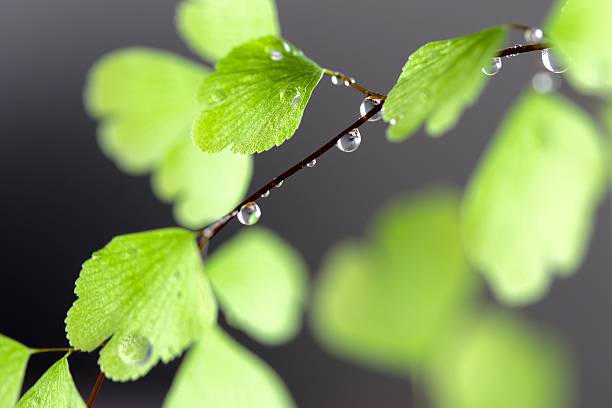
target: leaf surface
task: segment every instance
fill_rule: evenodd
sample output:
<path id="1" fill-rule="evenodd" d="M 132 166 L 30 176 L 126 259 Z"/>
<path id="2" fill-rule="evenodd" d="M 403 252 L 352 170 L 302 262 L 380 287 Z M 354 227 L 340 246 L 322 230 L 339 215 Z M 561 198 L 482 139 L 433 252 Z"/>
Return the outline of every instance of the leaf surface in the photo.
<path id="1" fill-rule="evenodd" d="M 0 407 L 13 407 L 18 398 L 22 385 L 25 371 L 31 352 L 29 348 L 5 336 L 0 335 Z"/>

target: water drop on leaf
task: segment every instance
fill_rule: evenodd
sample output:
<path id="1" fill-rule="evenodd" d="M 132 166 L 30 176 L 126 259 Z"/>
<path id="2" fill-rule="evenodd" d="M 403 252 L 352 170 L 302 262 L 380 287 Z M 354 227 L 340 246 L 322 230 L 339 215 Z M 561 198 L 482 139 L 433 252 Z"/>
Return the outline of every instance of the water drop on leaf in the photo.
<path id="1" fill-rule="evenodd" d="M 241 207 L 238 213 L 238 219 L 240 223 L 244 225 L 249 226 L 256 224 L 259 220 L 261 215 L 261 211 L 257 203 L 253 202 L 249 202 Z"/>
<path id="2" fill-rule="evenodd" d="M 301 102 L 301 95 L 299 91 L 298 90 L 296 94 L 291 101 L 291 105 L 293 109 L 294 108 L 298 107 L 300 102 Z"/>
<path id="3" fill-rule="evenodd" d="M 280 61 L 284 58 L 283 53 L 277 50 L 274 50 L 270 52 L 270 59 L 274 61 Z"/>
<path id="4" fill-rule="evenodd" d="M 493 76 L 500 72 L 500 71 L 502 67 L 502 62 L 501 58 L 497 57 L 491 59 L 490 63 L 486 66 L 481 68 L 481 70 L 484 74 L 489 76 Z"/>
<path id="5" fill-rule="evenodd" d="M 363 101 L 360 106 L 360 112 L 361 116 L 364 116 L 375 107 L 381 103 L 381 100 L 376 98 L 370 97 L 366 97 Z M 367 121 L 373 122 L 380 121 L 383 117 L 383 113 L 384 107 Z"/>
<path id="6" fill-rule="evenodd" d="M 152 356 L 152 345 L 145 337 L 131 333 L 122 338 L 118 346 L 118 355 L 125 364 L 134 367 L 146 365 Z"/>
<path id="7" fill-rule="evenodd" d="M 337 145 L 338 149 L 344 152 L 348 153 L 353 152 L 359 148 L 361 141 L 361 135 L 359 129 L 353 129 L 353 130 L 344 135 L 337 141 Z"/>

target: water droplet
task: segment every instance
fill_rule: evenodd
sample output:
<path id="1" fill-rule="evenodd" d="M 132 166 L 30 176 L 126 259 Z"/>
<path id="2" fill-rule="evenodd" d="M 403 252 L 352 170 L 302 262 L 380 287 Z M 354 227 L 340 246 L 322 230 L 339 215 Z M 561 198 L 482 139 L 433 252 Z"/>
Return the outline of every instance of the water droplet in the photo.
<path id="1" fill-rule="evenodd" d="M 261 211 L 256 202 L 250 202 L 244 205 L 243 205 L 238 213 L 238 220 L 244 225 L 250 226 L 256 224 L 259 220 L 261 215 Z"/>
<path id="2" fill-rule="evenodd" d="M 284 185 L 284 180 L 282 181 L 278 181 L 280 182 L 276 183 L 275 187 L 278 188 L 282 187 L 283 183 Z"/>
<path id="3" fill-rule="evenodd" d="M 297 49 L 294 49 L 292 53 L 293 53 L 294 56 L 301 57 L 303 56 L 303 51 L 299 49 L 295 48 Z"/>
<path id="4" fill-rule="evenodd" d="M 502 67 L 502 62 L 501 58 L 497 57 L 491 59 L 490 64 L 486 66 L 481 68 L 482 73 L 483 73 L 488 76 L 492 76 L 495 75 L 500 72 L 500 71 Z"/>
<path id="5" fill-rule="evenodd" d="M 397 124 L 397 120 L 394 118 L 392 119 L 391 119 L 389 123 L 390 123 L 391 126 L 395 126 Z"/>
<path id="6" fill-rule="evenodd" d="M 283 42 L 283 47 L 285 51 L 289 53 L 290 51 L 291 53 L 291 47 L 287 42 Z"/>
<path id="7" fill-rule="evenodd" d="M 270 190 L 268 190 L 261 195 L 262 198 L 266 198 L 270 196 Z"/>
<path id="8" fill-rule="evenodd" d="M 340 74 L 336 74 L 331 77 L 331 81 L 333 85 L 338 86 L 339 86 L 343 85 L 343 81 L 341 76 Z"/>
<path id="9" fill-rule="evenodd" d="M 306 166 L 310 168 L 312 168 L 316 166 L 317 162 L 316 158 L 315 160 L 314 158 L 313 160 L 307 163 Z"/>
<path id="10" fill-rule="evenodd" d="M 347 87 L 349 87 L 357 81 L 353 78 L 349 78 L 345 80 L 344 81 L 344 85 Z"/>
<path id="11" fill-rule="evenodd" d="M 361 116 L 365 116 L 369 112 L 375 107 L 381 103 L 381 100 L 376 98 L 370 97 L 366 97 L 363 101 L 360 106 L 360 112 Z M 383 109 L 382 109 L 367 121 L 373 122 L 380 121 L 383 117 Z"/>
<path id="12" fill-rule="evenodd" d="M 359 148 L 361 141 L 361 135 L 359 129 L 353 129 L 353 130 L 344 135 L 337 141 L 337 145 L 338 149 L 344 152 L 349 152 L 347 153 L 353 152 Z"/>
<path id="13" fill-rule="evenodd" d="M 132 333 L 123 337 L 120 341 L 118 347 L 118 354 L 122 361 L 126 364 L 134 367 L 138 366 L 142 366 L 148 363 L 152 356 L 152 345 L 145 337 Z"/>
<path id="14" fill-rule="evenodd" d="M 555 53 L 553 53 L 551 49 L 542 50 L 542 61 L 545 68 L 549 71 L 555 73 L 562 73 L 566 72 L 568 68 L 561 64 Z"/>
<path id="15" fill-rule="evenodd" d="M 301 95 L 299 91 L 298 90 L 296 94 L 291 101 L 291 105 L 293 109 L 294 108 L 298 107 L 301 101 Z"/>
<path id="16" fill-rule="evenodd" d="M 284 57 L 282 53 L 280 51 L 276 50 L 273 50 L 270 52 L 270 56 L 271 60 L 276 61 L 281 61 Z"/>
<path id="17" fill-rule="evenodd" d="M 532 88 L 539 93 L 548 93 L 553 92 L 559 89 L 561 85 L 561 80 L 559 76 L 553 75 L 549 72 L 539 72 L 534 75 L 532 79 Z"/>
<path id="18" fill-rule="evenodd" d="M 544 38 L 544 31 L 539 28 L 530 28 L 526 30 L 525 29 L 524 36 L 525 40 L 529 43 L 536 43 L 542 41 Z"/>

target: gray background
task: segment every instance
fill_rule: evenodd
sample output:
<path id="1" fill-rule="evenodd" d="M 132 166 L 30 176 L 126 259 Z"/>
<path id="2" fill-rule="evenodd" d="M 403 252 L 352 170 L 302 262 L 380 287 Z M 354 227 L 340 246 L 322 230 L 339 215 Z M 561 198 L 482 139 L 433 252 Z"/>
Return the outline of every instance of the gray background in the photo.
<path id="1" fill-rule="evenodd" d="M 0 331 L 33 346 L 64 346 L 64 317 L 74 297 L 72 290 L 81 262 L 116 234 L 173 225 L 170 208 L 159 203 L 151 193 L 148 179 L 125 176 L 100 153 L 95 141 L 95 125 L 83 112 L 81 99 L 86 72 L 97 57 L 111 50 L 128 45 L 148 45 L 192 56 L 173 30 L 174 1 L 128 0 L 0 0 L 0 168 L 2 240 L 0 258 L 2 263 Z M 536 55 L 528 55 L 512 60 L 492 82 L 477 105 L 466 113 L 460 125 L 442 139 L 430 139 L 421 134 L 402 144 L 389 144 L 384 137 L 384 126 L 372 123 L 363 128 L 364 142 L 354 155 L 332 151 L 313 169 L 301 173 L 263 203 L 263 224 L 273 228 L 302 251 L 314 274 L 327 249 L 343 238 L 362 235 L 367 221 L 380 205 L 399 193 L 415 191 L 433 183 L 445 182 L 463 186 L 502 116 L 538 68 Z M 387 93 L 409 54 L 425 42 L 471 32 L 503 21 L 539 25 L 550 4 L 549 0 L 405 0 L 278 0 L 284 35 L 322 65 L 349 73 L 370 88 Z M 610 407 L 612 323 L 609 319 L 612 283 L 609 268 L 609 220 L 604 203 L 586 263 L 575 277 L 555 283 L 548 297 L 525 312 L 535 319 L 560 330 L 575 350 L 580 371 L 580 407 Z M 404 380 L 370 372 L 332 358 L 318 348 L 306 328 L 296 340 L 283 347 L 266 349 L 237 334 L 242 341 L 262 356 L 284 377 L 300 407 L 411 406 L 410 384 Z M 356 118 L 361 96 L 349 89 L 332 87 L 326 80 L 317 89 L 297 135 L 280 148 L 257 157 L 253 189 L 311 151 Z M 98 407 L 159 406 L 177 364 L 156 368 L 147 378 L 131 384 L 104 384 Z M 71 362 L 77 383 L 86 395 L 97 373 L 94 356 L 75 356 Z M 34 357 L 25 385 L 44 370 L 56 356 Z M 221 240 L 231 236 L 235 226 L 222 233 Z"/>

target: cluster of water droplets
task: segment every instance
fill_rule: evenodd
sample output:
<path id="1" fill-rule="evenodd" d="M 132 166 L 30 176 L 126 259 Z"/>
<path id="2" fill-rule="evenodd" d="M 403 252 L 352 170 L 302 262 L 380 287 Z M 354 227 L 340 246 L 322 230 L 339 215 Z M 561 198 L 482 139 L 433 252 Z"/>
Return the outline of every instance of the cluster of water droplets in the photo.
<path id="1" fill-rule="evenodd" d="M 556 51 L 554 52 L 549 48 L 541 51 L 541 56 L 542 62 L 547 71 L 558 74 L 563 73 L 569 69 L 560 62 L 556 55 Z M 543 30 L 539 28 L 530 28 L 524 31 L 524 38 L 528 44 L 535 44 L 541 42 L 545 37 Z M 502 67 L 502 59 L 499 57 L 493 57 L 487 65 L 481 68 L 482 73 L 489 76 L 493 76 L 499 73 Z M 511 53 L 505 56 L 507 58 L 511 58 L 517 55 L 517 53 Z M 520 48 L 522 45 L 517 45 L 512 48 Z M 541 80 L 544 77 L 540 77 Z"/>
<path id="2" fill-rule="evenodd" d="M 122 337 L 118 345 L 118 354 L 121 360 L 127 365 L 133 367 L 138 367 L 146 365 L 151 359 L 153 352 L 153 348 L 148 339 L 138 334 L 131 333 Z"/>
<path id="3" fill-rule="evenodd" d="M 256 202 L 250 202 L 243 205 L 238 212 L 237 217 L 240 223 L 244 225 L 249 226 L 256 224 L 259 220 L 261 216 L 261 212 L 260 208 Z"/>
<path id="4" fill-rule="evenodd" d="M 361 143 L 361 134 L 359 129 L 354 129 L 342 136 L 337 142 L 337 146 L 340 151 L 349 153 L 356 151 L 359 147 Z"/>

